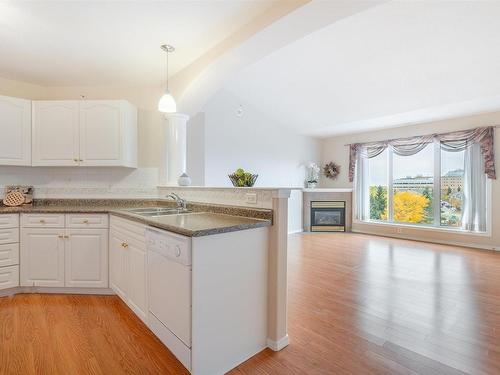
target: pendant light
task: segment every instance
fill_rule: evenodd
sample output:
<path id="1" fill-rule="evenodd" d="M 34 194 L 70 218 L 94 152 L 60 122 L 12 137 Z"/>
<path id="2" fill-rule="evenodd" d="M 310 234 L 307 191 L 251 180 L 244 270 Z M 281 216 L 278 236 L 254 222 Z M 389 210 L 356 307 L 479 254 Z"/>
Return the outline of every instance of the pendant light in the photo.
<path id="1" fill-rule="evenodd" d="M 174 52 L 175 48 L 170 45 L 166 44 L 161 46 L 161 49 L 166 52 L 167 56 L 167 87 L 164 94 L 163 94 L 158 103 L 158 111 L 165 113 L 176 113 L 177 109 L 176 103 L 174 98 L 169 91 L 168 85 L 169 81 L 168 62 L 168 54 Z"/>

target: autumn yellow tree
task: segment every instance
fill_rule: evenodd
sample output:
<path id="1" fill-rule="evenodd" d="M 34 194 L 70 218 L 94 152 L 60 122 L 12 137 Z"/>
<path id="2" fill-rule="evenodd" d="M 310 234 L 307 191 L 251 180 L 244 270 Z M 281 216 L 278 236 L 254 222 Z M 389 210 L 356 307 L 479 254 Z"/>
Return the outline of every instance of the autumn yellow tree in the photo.
<path id="1" fill-rule="evenodd" d="M 420 223 L 424 220 L 425 210 L 429 203 L 429 199 L 422 195 L 409 191 L 403 191 L 394 193 L 394 221 L 399 222 Z M 387 208 L 382 216 L 382 220 L 387 218 Z"/>

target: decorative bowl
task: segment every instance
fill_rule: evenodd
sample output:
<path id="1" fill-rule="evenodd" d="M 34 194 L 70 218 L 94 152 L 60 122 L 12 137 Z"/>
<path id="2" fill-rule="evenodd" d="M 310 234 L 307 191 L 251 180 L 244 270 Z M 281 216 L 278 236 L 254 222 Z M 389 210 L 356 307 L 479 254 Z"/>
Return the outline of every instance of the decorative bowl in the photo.
<path id="1" fill-rule="evenodd" d="M 257 174 L 253 174 L 245 173 L 245 175 L 237 175 L 234 173 L 228 175 L 234 187 L 252 187 L 255 183 L 258 177 L 258 175 Z"/>

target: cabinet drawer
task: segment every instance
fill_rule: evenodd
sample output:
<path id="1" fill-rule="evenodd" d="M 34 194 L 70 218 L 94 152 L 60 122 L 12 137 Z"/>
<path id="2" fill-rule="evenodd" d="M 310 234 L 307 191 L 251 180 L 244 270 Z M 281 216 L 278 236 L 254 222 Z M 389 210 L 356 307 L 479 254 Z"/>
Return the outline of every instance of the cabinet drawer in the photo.
<path id="1" fill-rule="evenodd" d="M 145 234 L 146 230 L 146 225 L 141 224 L 130 220 L 119 218 L 115 216 L 110 216 L 110 226 L 112 230 L 118 231 L 126 234 L 128 239 L 133 239 L 141 243 L 145 244 L 146 242 Z"/>
<path id="2" fill-rule="evenodd" d="M 0 267 L 15 265 L 19 264 L 19 246 L 18 242 L 13 244 L 4 244 L 0 245 Z"/>
<path id="3" fill-rule="evenodd" d="M 19 215 L 17 214 L 0 214 L 0 228 L 15 228 L 19 226 Z"/>
<path id="4" fill-rule="evenodd" d="M 5 244 L 18 243 L 19 241 L 19 229 L 17 228 L 7 228 L 3 229 L 0 229 L 0 244 Z"/>
<path id="5" fill-rule="evenodd" d="M 34 228 L 38 227 L 53 228 L 64 228 L 65 224 L 65 214 L 21 214 L 21 227 L 30 227 Z"/>
<path id="6" fill-rule="evenodd" d="M 19 285 L 19 266 L 15 265 L 16 266 L 0 267 L 0 290 L 2 289 L 6 289 L 16 287 L 20 286 Z"/>
<path id="7" fill-rule="evenodd" d="M 108 214 L 66 214 L 66 228 L 76 228 L 80 229 L 93 228 L 108 228 L 109 224 L 108 223 Z"/>

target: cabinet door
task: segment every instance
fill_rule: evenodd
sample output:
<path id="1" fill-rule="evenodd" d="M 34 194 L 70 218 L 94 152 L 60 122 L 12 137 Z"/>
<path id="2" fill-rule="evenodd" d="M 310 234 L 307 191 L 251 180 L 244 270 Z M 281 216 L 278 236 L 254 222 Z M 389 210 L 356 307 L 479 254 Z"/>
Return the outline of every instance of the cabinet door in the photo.
<path id="1" fill-rule="evenodd" d="M 109 252 L 109 270 L 110 268 L 109 283 L 110 287 L 117 293 L 120 298 L 126 302 L 128 280 L 127 279 L 127 267 L 128 269 L 127 261 L 128 255 L 127 249 L 122 245 L 125 243 L 122 235 L 114 231 L 110 231 Z"/>
<path id="2" fill-rule="evenodd" d="M 84 101 L 80 102 L 80 153 L 81 165 L 88 166 L 116 166 L 122 164 L 121 157 L 122 134 L 121 133 L 123 119 L 122 106 L 121 101 L 102 101 Z"/>
<path id="3" fill-rule="evenodd" d="M 145 245 L 133 242 L 127 242 L 127 247 L 129 259 L 129 268 L 128 277 L 130 281 L 128 292 L 128 304 L 143 321 L 146 321 L 148 311 L 147 296 L 147 262 Z"/>
<path id="4" fill-rule="evenodd" d="M 21 286 L 40 286 L 63 287 L 65 283 L 64 276 L 64 229 L 27 228 L 21 229 L 21 237 L 20 256 L 21 260 L 20 275 L 20 282 Z"/>
<path id="5" fill-rule="evenodd" d="M 66 232 L 65 255 L 65 287 L 90 287 L 103 288 L 108 286 L 108 234 L 106 229 L 68 229 Z"/>
<path id="6" fill-rule="evenodd" d="M 31 101 L 23 99 L 0 96 L 0 165 L 6 165 L 31 166 Z"/>
<path id="7" fill-rule="evenodd" d="M 33 125 L 32 129 L 33 137 L 33 166 L 72 166 L 79 165 L 79 136 L 78 101 L 33 101 Z"/>

